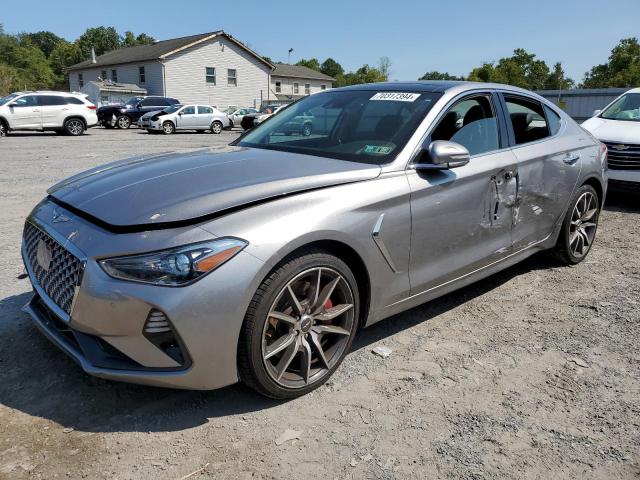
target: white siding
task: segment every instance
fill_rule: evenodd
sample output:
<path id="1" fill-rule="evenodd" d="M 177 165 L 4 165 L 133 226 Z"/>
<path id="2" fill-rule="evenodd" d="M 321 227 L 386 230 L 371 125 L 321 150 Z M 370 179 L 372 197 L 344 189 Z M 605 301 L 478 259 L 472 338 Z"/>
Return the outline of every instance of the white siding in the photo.
<path id="1" fill-rule="evenodd" d="M 299 78 L 290 77 L 272 76 L 271 79 L 271 94 L 272 98 L 275 94 L 288 95 L 305 95 L 305 84 L 310 84 L 310 94 L 311 94 L 321 91 L 321 86 L 326 84 L 326 89 L 332 88 L 332 82 L 327 80 L 319 80 Z M 298 93 L 294 93 L 294 83 L 299 83 L 299 89 Z M 281 82 L 281 92 L 276 91 L 276 82 Z"/>
<path id="2" fill-rule="evenodd" d="M 217 37 L 170 56 L 165 60 L 165 78 L 167 95 L 177 98 L 182 102 L 211 104 L 223 109 L 227 106 L 248 107 L 261 104 L 261 93 L 266 102 L 269 86 L 270 68 L 250 53 L 223 37 Z M 237 73 L 237 86 L 227 85 L 227 69 L 235 69 Z M 206 67 L 215 67 L 216 84 L 207 83 L 205 75 Z"/>
<path id="3" fill-rule="evenodd" d="M 89 68 L 84 70 L 73 71 L 69 73 L 69 82 L 71 91 L 80 91 L 79 78 L 79 74 L 82 73 L 84 84 L 88 82 L 97 80 L 103 70 L 107 71 L 108 80 L 112 80 L 112 70 L 117 70 L 117 82 L 124 83 L 134 84 L 146 88 L 149 95 L 164 95 L 163 86 L 163 79 L 162 64 L 159 62 L 142 62 L 138 64 L 123 64 L 115 66 L 106 66 L 93 68 Z M 145 83 L 139 83 L 139 67 L 145 66 Z"/>

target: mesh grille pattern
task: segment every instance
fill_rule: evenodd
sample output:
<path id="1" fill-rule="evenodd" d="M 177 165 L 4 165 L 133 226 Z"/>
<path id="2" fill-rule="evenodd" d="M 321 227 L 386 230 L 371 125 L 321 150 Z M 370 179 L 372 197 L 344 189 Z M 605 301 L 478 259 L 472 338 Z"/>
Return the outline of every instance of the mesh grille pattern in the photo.
<path id="1" fill-rule="evenodd" d="M 33 276 L 32 281 L 37 283 L 51 300 L 70 316 L 74 292 L 82 272 L 82 262 L 51 237 L 31 224 L 27 222 L 24 229 L 25 255 Z M 45 253 L 42 257 L 46 260 L 50 257 L 49 267 L 46 271 L 38 260 L 38 248 Z"/>
<path id="2" fill-rule="evenodd" d="M 617 170 L 640 170 L 640 144 L 618 144 L 611 142 L 604 142 L 608 150 L 608 165 L 610 169 Z"/>

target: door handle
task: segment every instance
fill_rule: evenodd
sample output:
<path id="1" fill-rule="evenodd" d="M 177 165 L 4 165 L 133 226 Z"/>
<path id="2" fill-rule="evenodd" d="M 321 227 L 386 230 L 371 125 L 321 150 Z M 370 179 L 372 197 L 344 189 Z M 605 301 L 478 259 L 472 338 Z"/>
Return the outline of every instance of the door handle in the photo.
<path id="1" fill-rule="evenodd" d="M 581 157 L 582 156 L 578 153 L 567 153 L 563 158 L 563 162 L 568 165 L 574 165 Z"/>

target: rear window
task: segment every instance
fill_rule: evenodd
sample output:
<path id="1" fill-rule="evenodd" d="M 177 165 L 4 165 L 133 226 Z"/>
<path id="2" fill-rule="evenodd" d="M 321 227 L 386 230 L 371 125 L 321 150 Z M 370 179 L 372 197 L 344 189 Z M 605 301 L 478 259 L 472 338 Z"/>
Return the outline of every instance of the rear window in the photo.
<path id="1" fill-rule="evenodd" d="M 67 104 L 84 105 L 85 103 L 80 98 L 74 97 L 66 97 L 66 100 Z"/>
<path id="2" fill-rule="evenodd" d="M 67 101 L 66 97 L 58 95 L 39 95 L 39 104 L 42 106 L 59 106 L 66 105 Z"/>

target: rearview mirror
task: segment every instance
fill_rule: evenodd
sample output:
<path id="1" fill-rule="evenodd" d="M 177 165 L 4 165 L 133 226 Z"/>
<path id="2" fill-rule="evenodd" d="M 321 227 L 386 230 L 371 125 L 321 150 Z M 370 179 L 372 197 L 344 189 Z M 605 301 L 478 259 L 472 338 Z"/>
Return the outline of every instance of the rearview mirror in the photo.
<path id="1" fill-rule="evenodd" d="M 414 164 L 415 170 L 442 170 L 456 168 L 466 165 L 470 160 L 470 152 L 463 146 L 454 142 L 438 140 L 430 143 L 426 149 L 423 149 L 423 156 L 424 160 L 419 163 Z"/>
<path id="2" fill-rule="evenodd" d="M 592 115 L 594 117 L 598 116 L 602 111 L 602 110 L 597 109 L 596 111 L 595 109 Z"/>

